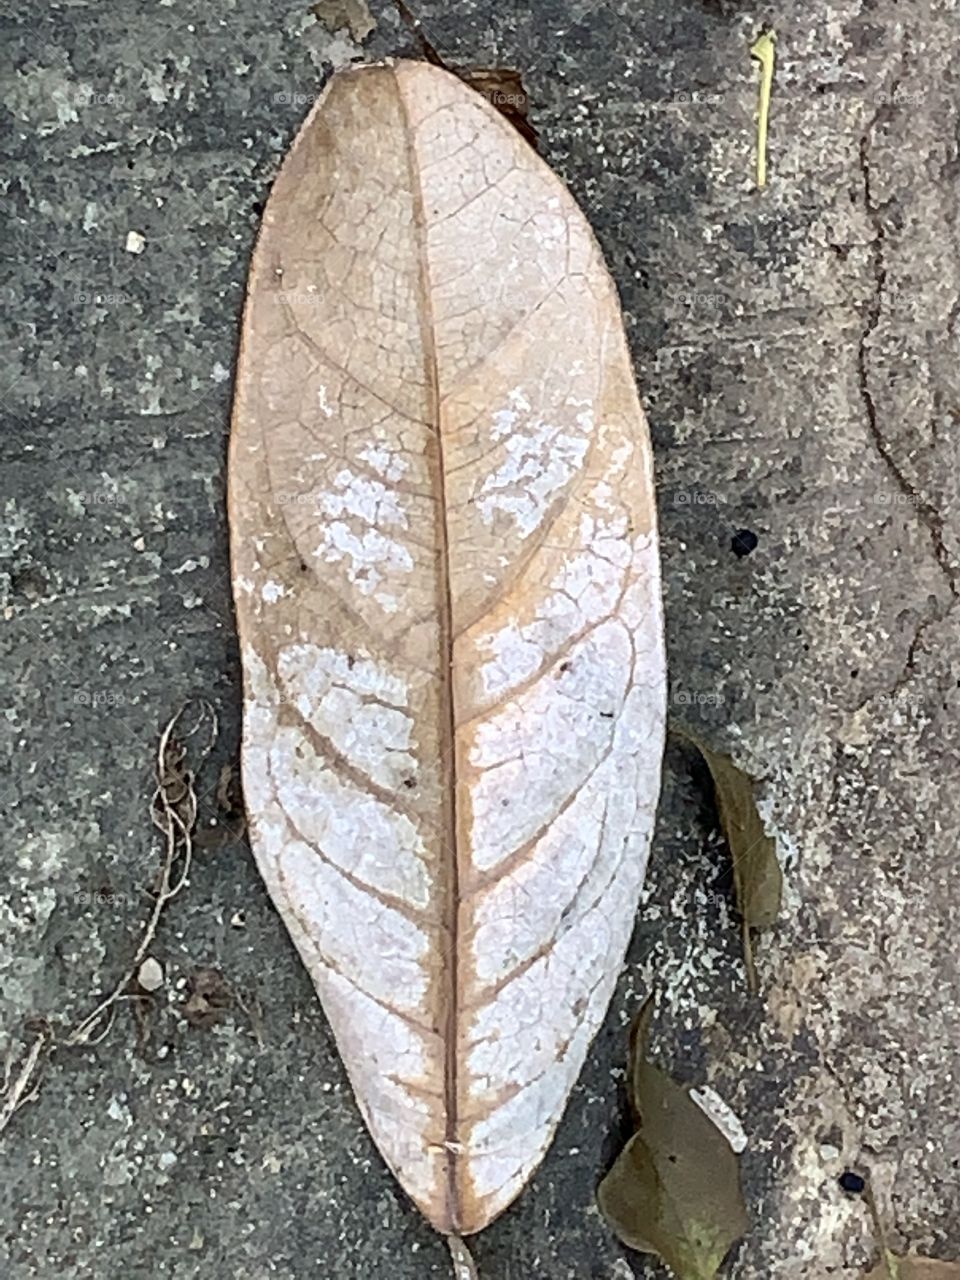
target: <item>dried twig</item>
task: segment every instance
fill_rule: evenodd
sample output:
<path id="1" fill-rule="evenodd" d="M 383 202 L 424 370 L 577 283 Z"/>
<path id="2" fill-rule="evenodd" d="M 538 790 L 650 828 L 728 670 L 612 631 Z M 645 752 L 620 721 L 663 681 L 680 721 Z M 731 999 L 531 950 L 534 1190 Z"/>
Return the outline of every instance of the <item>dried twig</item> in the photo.
<path id="1" fill-rule="evenodd" d="M 212 749 L 218 733 L 218 720 L 213 708 L 201 699 L 195 725 L 180 738 L 174 737 L 174 730 L 187 710 L 188 703 L 169 721 L 160 738 L 156 763 L 156 786 L 151 803 L 151 819 L 165 837 L 164 857 L 155 894 L 154 904 L 129 965 L 110 993 L 66 1036 L 65 1044 L 70 1047 L 99 1043 L 111 1030 L 116 1003 L 130 997 L 128 991 L 155 936 L 164 907 L 181 891 L 188 879 L 193 855 L 193 835 L 196 823 L 198 803 L 194 784 L 197 773 Z M 202 728 L 207 735 L 193 769 L 187 767 L 187 744 Z M 101 1034 L 93 1036 L 99 1026 Z"/>
<path id="2" fill-rule="evenodd" d="M 35 1086 L 38 1081 L 38 1069 L 42 1055 L 52 1039 L 52 1033 L 48 1024 L 42 1020 L 34 1024 L 35 1040 L 25 1055 L 17 1073 L 13 1075 L 9 1061 L 5 1073 L 3 1093 L 0 1103 L 0 1134 L 5 1129 L 16 1112 L 35 1096 Z"/>
<path id="3" fill-rule="evenodd" d="M 438 52 L 425 36 L 420 18 L 416 17 L 402 0 L 395 0 L 395 4 L 403 21 L 413 33 L 419 44 L 425 61 L 446 70 L 450 70 Z"/>

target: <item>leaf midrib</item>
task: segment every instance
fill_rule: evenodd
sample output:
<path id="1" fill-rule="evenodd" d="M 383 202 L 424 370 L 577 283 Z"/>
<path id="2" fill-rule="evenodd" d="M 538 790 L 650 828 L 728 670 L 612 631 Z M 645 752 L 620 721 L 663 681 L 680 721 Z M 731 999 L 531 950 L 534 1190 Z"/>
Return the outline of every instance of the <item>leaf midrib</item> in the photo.
<path id="1" fill-rule="evenodd" d="M 437 550 L 436 564 L 439 646 L 438 747 L 441 765 L 441 814 L 440 833 L 443 881 L 443 900 L 440 914 L 442 933 L 450 940 L 440 978 L 442 997 L 440 1024 L 444 1063 L 443 1095 L 447 1214 L 452 1231 L 460 1228 L 462 1202 L 457 1154 L 460 1086 L 458 1053 L 460 1010 L 460 854 L 457 837 L 457 798 L 456 719 L 453 679 L 453 644 L 454 636 L 445 463 L 442 435 L 440 381 L 427 240 L 427 222 L 420 165 L 415 146 L 415 132 L 399 77 L 395 78 L 404 128 L 412 197 L 421 295 L 419 314 L 428 402 L 426 421 L 432 425 L 430 464 L 434 471 Z"/>

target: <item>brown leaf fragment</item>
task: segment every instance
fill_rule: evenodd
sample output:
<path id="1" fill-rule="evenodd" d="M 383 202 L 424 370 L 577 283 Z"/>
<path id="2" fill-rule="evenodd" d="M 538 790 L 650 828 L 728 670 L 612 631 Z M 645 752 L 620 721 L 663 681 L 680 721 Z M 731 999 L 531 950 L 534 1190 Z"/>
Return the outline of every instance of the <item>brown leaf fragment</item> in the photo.
<path id="1" fill-rule="evenodd" d="M 782 891 L 782 875 L 776 853 L 775 841 L 766 833 L 755 802 L 753 780 L 727 757 L 698 744 L 710 771 L 716 793 L 720 822 L 731 850 L 739 909 L 746 922 L 753 927 L 771 927 L 776 921 L 780 911 Z"/>
<path id="2" fill-rule="evenodd" d="M 882 1260 L 865 1276 L 863 1280 L 960 1280 L 960 1262 L 953 1262 L 936 1260 L 913 1255 L 899 1257 L 888 1253 L 886 1260 Z"/>
<path id="3" fill-rule="evenodd" d="M 503 67 L 462 70 L 458 72 L 461 79 L 498 109 L 534 149 L 538 149 L 538 133 L 529 119 L 529 98 L 523 83 L 521 73 L 516 69 Z"/>
<path id="4" fill-rule="evenodd" d="M 738 1159 L 723 1134 L 689 1096 L 689 1091 L 644 1059 L 644 1046 L 652 1009 L 649 1000 L 631 1032 L 629 1080 L 632 1106 L 639 1128 L 598 1189 L 599 1208 L 620 1239 L 631 1248 L 659 1255 L 680 1280 L 712 1280 L 732 1244 L 745 1233 L 748 1223 L 741 1189 Z"/>
<path id="5" fill-rule="evenodd" d="M 232 992 L 222 972 L 215 968 L 202 968 L 195 971 L 189 979 L 189 995 L 183 1010 L 188 1023 L 195 1028 L 204 1029 L 211 1027 L 221 1020 L 226 1009 L 230 1007 L 233 1001 Z"/>
<path id="6" fill-rule="evenodd" d="M 194 841 L 197 848 L 216 850 L 241 840 L 245 832 L 246 824 L 238 768 L 234 763 L 228 762 L 221 767 L 214 797 L 216 816 L 210 821 L 210 825 L 199 828 Z"/>
<path id="7" fill-rule="evenodd" d="M 331 32 L 347 30 L 357 43 L 362 43 L 376 29 L 376 23 L 365 0 L 319 0 L 309 8 L 319 22 Z"/>

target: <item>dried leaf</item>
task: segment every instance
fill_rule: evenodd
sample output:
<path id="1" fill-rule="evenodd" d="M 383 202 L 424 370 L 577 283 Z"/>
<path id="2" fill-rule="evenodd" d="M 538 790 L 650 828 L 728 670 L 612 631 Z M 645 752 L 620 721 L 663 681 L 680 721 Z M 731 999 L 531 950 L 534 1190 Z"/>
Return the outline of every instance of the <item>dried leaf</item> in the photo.
<path id="1" fill-rule="evenodd" d="M 889 1262 L 882 1261 L 865 1276 L 864 1280 L 960 1280 L 960 1262 L 948 1262 L 929 1259 L 913 1255 L 900 1257 L 889 1254 Z"/>
<path id="2" fill-rule="evenodd" d="M 699 751 L 708 767 L 714 785 L 720 822 L 730 849 L 738 907 L 744 923 L 744 948 L 750 986 L 754 990 L 757 985 L 748 929 L 769 927 L 775 924 L 780 911 L 782 898 L 782 873 L 776 853 L 776 841 L 767 835 L 756 805 L 753 780 L 727 756 L 714 752 L 687 729 L 674 725 L 673 730 Z"/>
<path id="3" fill-rule="evenodd" d="M 332 32 L 347 30 L 357 43 L 361 43 L 376 29 L 376 23 L 365 0 L 320 0 L 311 6 L 311 11 L 320 23 Z"/>
<path id="4" fill-rule="evenodd" d="M 590 230 L 565 187 L 489 104 L 453 76 L 424 63 L 400 62 L 335 75 L 285 161 L 268 204 L 251 271 L 239 362 L 230 463 L 231 554 L 245 684 L 244 787 L 256 861 L 319 990 L 365 1118 L 390 1167 L 433 1223 L 446 1235 L 476 1232 L 513 1200 L 545 1153 L 612 992 L 633 924 L 658 794 L 664 700 L 664 663 L 651 456 L 615 291 Z"/>
<path id="5" fill-rule="evenodd" d="M 767 835 L 756 806 L 753 780 L 727 757 L 698 744 L 699 749 L 710 771 L 716 793 L 720 822 L 731 851 L 739 911 L 751 927 L 771 927 L 776 921 L 781 907 L 782 877 L 774 839 Z"/>
<path id="6" fill-rule="evenodd" d="M 246 824 L 238 771 L 232 763 L 227 762 L 222 765 L 219 775 L 214 797 L 216 813 L 207 826 L 199 827 L 195 839 L 195 846 L 209 851 L 217 850 L 239 841 L 243 837 Z"/>
<path id="7" fill-rule="evenodd" d="M 659 1255 L 680 1280 L 712 1280 L 733 1243 L 745 1233 L 748 1223 L 741 1189 L 738 1160 L 725 1136 L 689 1096 L 689 1090 L 646 1061 L 644 1048 L 651 1007 L 649 1001 L 631 1033 L 630 1064 L 630 1095 L 638 1129 L 598 1189 L 599 1208 L 620 1239 L 630 1247 Z"/>

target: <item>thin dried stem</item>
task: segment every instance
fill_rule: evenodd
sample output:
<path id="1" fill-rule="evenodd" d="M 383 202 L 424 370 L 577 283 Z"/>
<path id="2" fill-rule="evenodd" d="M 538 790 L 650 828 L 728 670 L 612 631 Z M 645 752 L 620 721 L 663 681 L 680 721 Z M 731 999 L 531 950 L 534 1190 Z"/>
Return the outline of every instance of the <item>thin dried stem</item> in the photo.
<path id="1" fill-rule="evenodd" d="M 33 1086 L 36 1082 L 40 1059 L 52 1036 L 49 1026 L 44 1022 L 37 1026 L 35 1040 L 25 1055 L 17 1072 L 13 1076 L 8 1062 L 5 1075 L 3 1095 L 0 1105 L 0 1133 L 3 1132 L 16 1112 L 34 1096 Z"/>
<path id="2" fill-rule="evenodd" d="M 446 1237 L 453 1264 L 455 1280 L 479 1280 L 479 1275 L 476 1264 L 465 1243 L 459 1236 L 450 1235 Z"/>
<path id="3" fill-rule="evenodd" d="M 215 712 L 205 700 L 199 700 L 196 724 L 177 740 L 173 732 L 190 704 L 185 705 L 167 724 L 159 741 L 156 763 L 156 785 L 151 804 L 151 819 L 165 836 L 164 856 L 151 913 L 145 924 L 131 962 L 110 993 L 68 1034 L 63 1043 L 70 1047 L 98 1045 L 112 1030 L 117 1006 L 121 1001 L 140 998 L 137 993 L 128 991 L 156 934 L 164 907 L 187 885 L 193 852 L 193 835 L 199 809 L 194 780 L 217 740 L 218 722 Z M 29 1027 L 36 1036 L 15 1072 L 12 1058 L 8 1058 L 0 1091 L 0 1134 L 20 1109 L 37 1096 L 44 1053 L 52 1054 L 57 1046 L 52 1027 L 46 1021 L 36 1020 Z M 186 768 L 187 744 L 203 728 L 207 734 L 193 769 Z"/>

